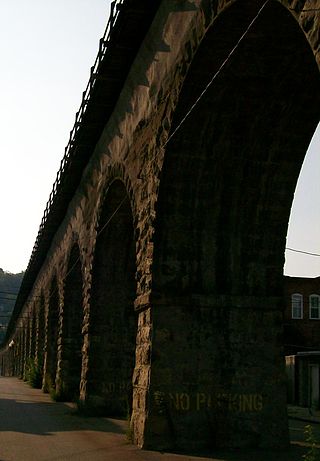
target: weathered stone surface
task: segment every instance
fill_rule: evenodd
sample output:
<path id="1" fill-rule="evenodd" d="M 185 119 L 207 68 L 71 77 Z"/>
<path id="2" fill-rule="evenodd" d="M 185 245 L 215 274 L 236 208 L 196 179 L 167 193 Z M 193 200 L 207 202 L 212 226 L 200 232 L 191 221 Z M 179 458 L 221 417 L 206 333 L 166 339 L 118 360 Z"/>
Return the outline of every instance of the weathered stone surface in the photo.
<path id="1" fill-rule="evenodd" d="M 294 189 L 306 150 L 319 119 L 320 108 L 319 51 L 319 11 L 303 11 L 311 8 L 308 1 L 268 1 L 252 26 L 247 28 L 264 3 L 256 0 L 163 0 L 128 75 L 114 111 L 110 117 L 83 173 L 81 182 L 56 233 L 15 330 L 2 352 L 2 370 L 9 374 L 22 374 L 26 352 L 39 364 L 57 392 L 74 385 L 82 402 L 112 412 L 130 412 L 133 440 L 140 446 L 156 448 L 216 446 L 284 446 L 287 442 L 286 402 L 281 337 L 282 330 L 281 293 L 286 231 Z M 36 312 L 36 346 L 29 345 L 21 332 L 30 327 L 27 319 Z M 73 368 L 72 359 L 82 352 L 82 362 Z M 68 285 L 68 276 L 78 272 L 72 283 Z M 312 8 L 320 8 L 320 1 L 313 1 Z M 76 245 L 77 257 L 71 256 Z"/>

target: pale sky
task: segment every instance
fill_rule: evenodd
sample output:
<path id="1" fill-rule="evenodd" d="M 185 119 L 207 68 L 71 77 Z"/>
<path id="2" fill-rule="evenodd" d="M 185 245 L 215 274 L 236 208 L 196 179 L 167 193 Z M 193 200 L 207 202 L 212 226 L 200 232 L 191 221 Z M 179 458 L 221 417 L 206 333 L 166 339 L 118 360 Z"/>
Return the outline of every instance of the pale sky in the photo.
<path id="1" fill-rule="evenodd" d="M 109 15 L 110 0 L 0 0 L 0 44 L 1 66 L 0 79 L 1 85 L 0 122 L 1 129 L 0 144 L 0 203 L 1 217 L 0 240 L 0 267 L 14 273 L 26 269 L 47 201 L 74 122 L 75 115 L 80 105 L 82 94 L 88 82 L 90 68 L 93 64 L 98 50 L 99 40 L 103 34 Z M 292 211 L 287 246 L 304 251 L 320 254 L 320 186 L 319 182 L 320 162 L 319 148 L 320 144 L 320 130 L 308 152 L 298 185 Z M 286 251 L 285 274 L 299 276 L 320 276 L 320 258 Z"/>
<path id="2" fill-rule="evenodd" d="M 0 207 L 1 213 L 0 248 L 0 268 L 15 273 L 25 269 L 28 263 L 46 204 L 74 123 L 75 115 L 79 108 L 83 92 L 89 79 L 90 68 L 93 64 L 98 51 L 99 40 L 103 35 L 109 15 L 110 0 L 0 0 L 0 47 L 1 65 L 0 80 L 1 86 L 0 119 L 1 132 L 0 141 Z"/>
<path id="3" fill-rule="evenodd" d="M 313 253 L 320 254 L 320 149 L 320 124 L 318 127 L 309 146 L 300 174 L 296 189 L 290 216 L 286 246 L 295 249 Z M 290 251 L 286 251 L 286 263 L 284 269 L 286 275 L 306 277 L 315 277 L 320 276 L 320 257 L 302 254 Z"/>

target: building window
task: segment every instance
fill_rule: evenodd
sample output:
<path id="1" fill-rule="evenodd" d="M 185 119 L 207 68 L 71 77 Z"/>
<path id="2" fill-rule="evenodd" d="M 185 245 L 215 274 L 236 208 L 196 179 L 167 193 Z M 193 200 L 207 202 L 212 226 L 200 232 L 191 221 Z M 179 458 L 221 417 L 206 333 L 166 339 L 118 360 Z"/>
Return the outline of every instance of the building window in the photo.
<path id="1" fill-rule="evenodd" d="M 310 319 L 320 319 L 320 296 L 315 294 L 311 294 L 309 298 L 310 303 L 309 304 L 309 315 Z"/>
<path id="2" fill-rule="evenodd" d="M 302 294 L 294 293 L 296 294 L 292 294 L 291 298 L 292 304 L 292 318 L 295 319 L 302 319 L 303 317 L 303 298 Z"/>

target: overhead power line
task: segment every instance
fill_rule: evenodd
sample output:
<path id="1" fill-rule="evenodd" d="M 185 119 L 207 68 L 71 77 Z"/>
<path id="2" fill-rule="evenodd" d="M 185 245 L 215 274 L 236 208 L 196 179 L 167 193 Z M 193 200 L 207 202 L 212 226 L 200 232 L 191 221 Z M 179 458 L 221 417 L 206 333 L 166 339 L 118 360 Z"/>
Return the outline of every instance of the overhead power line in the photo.
<path id="1" fill-rule="evenodd" d="M 316 253 L 309 252 L 305 251 L 292 248 L 288 247 L 285 248 L 285 249 L 290 251 L 304 254 L 308 255 L 313 256 L 319 257 L 320 255 L 320 254 Z"/>
<path id="2" fill-rule="evenodd" d="M 254 18 L 251 21 L 246 29 L 243 33 L 213 76 L 200 95 L 187 112 L 162 146 L 164 149 L 169 142 L 173 138 L 202 98 L 219 75 L 252 27 L 270 0 L 266 0 L 258 11 Z M 124 202 L 128 197 L 125 195 L 109 218 L 100 229 L 97 235 L 97 239 L 103 231 L 118 212 Z M 312 256 L 320 256 L 320 254 L 313 253 L 301 250 L 286 247 L 286 251 L 287 250 Z M 66 275 L 66 277 L 73 271 L 78 262 L 79 262 L 80 258 L 78 257 L 73 265 L 69 270 Z M 27 307 L 36 298 L 40 298 L 41 296 L 34 295 L 30 300 L 26 302 Z M 299 12 L 320 11 L 320 7 L 315 9 L 302 10 Z M 16 320 L 23 318 L 23 314 L 19 314 Z M 17 294 L 4 292 L 0 292 L 1 293 L 16 295 Z M 53 294 L 54 292 L 50 294 L 49 299 Z"/>
<path id="3" fill-rule="evenodd" d="M 174 130 L 168 138 L 162 147 L 163 149 L 175 135 L 195 108 L 216 79 L 229 61 L 232 56 L 248 33 L 270 0 L 266 0 L 260 8 L 255 16 L 251 21 L 236 43 L 222 63 L 209 82 L 196 100 L 190 108 Z"/>

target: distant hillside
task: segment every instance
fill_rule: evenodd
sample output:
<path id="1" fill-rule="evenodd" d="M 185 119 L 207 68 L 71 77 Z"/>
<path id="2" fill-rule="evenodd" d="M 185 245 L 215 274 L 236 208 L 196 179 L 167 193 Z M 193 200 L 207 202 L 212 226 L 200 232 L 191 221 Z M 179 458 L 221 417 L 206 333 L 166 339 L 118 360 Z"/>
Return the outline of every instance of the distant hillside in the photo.
<path id="1" fill-rule="evenodd" d="M 7 326 L 14 307 L 16 296 L 19 290 L 24 274 L 24 272 L 14 274 L 7 272 L 0 268 L 0 343 L 2 342 L 5 336 Z"/>

